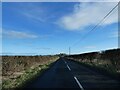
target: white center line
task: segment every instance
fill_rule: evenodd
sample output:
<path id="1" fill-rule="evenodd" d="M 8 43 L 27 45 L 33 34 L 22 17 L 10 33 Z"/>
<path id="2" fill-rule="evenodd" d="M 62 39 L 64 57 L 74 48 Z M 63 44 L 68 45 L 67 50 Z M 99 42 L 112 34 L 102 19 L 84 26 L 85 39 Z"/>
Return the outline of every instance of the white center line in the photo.
<path id="1" fill-rule="evenodd" d="M 74 75 L 74 78 L 81 89 L 82 90 L 84 90 L 82 86 L 76 77 Z"/>
<path id="2" fill-rule="evenodd" d="M 71 71 L 70 67 L 67 65 L 67 68 Z"/>
<path id="3" fill-rule="evenodd" d="M 74 78 L 81 90 L 85 90 L 84 89 L 76 77 L 74 75 Z M 67 67 L 69 70 L 70 72 L 71 70 L 69 66 L 68 66 L 66 61 L 64 61 L 67 66 Z"/>
<path id="4" fill-rule="evenodd" d="M 66 61 L 64 61 L 67 66 L 67 68 L 71 71 L 70 67 L 68 66 Z"/>
<path id="5" fill-rule="evenodd" d="M 68 64 L 66 62 L 65 60 L 65 64 Z"/>
<path id="6" fill-rule="evenodd" d="M 74 78 L 81 90 L 85 90 L 84 89 L 76 77 L 74 75 Z M 70 67 L 68 66 L 66 61 L 64 61 L 67 66 L 67 68 L 71 71 Z"/>

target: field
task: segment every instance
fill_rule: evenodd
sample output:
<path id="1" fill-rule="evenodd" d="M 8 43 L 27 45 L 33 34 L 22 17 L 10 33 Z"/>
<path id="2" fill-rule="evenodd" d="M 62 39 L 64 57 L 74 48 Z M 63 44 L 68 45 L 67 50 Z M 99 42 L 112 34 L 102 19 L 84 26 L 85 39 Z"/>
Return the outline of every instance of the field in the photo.
<path id="1" fill-rule="evenodd" d="M 6 89 L 7 88 L 14 88 L 23 87 L 26 82 L 28 82 L 34 78 L 38 75 L 40 75 L 42 72 L 43 71 L 50 67 L 51 64 L 57 60 L 58 60 L 59 57 L 57 56 L 2 56 L 2 87 Z M 112 50 L 108 50 L 97 52 L 92 52 L 79 54 L 73 55 L 67 55 L 64 57 L 70 60 L 77 61 L 79 63 L 86 65 L 92 66 L 93 68 L 97 67 L 105 70 L 112 74 L 117 76 L 117 78 L 120 74 L 120 49 L 110 49 Z"/>
<path id="2" fill-rule="evenodd" d="M 22 84 L 26 81 L 30 79 L 39 73 L 40 73 L 41 70 L 44 69 L 48 68 L 49 64 L 50 64 L 56 61 L 59 57 L 57 56 L 3 56 L 2 59 L 2 74 L 3 88 L 15 88 L 21 86 L 22 86 Z"/>
<path id="3" fill-rule="evenodd" d="M 105 70 L 112 74 L 118 75 L 116 74 L 120 75 L 120 49 L 110 49 L 112 50 L 108 50 L 97 52 L 93 52 L 80 54 L 67 56 L 65 57 L 67 58 L 81 63 L 84 64 L 91 66 L 100 68 Z"/>

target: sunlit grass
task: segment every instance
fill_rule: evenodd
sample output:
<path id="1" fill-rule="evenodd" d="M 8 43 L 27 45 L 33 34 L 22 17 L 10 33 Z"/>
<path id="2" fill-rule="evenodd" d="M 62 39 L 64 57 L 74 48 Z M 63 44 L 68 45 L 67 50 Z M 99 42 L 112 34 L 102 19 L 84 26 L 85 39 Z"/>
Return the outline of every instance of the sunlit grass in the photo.
<path id="1" fill-rule="evenodd" d="M 18 88 L 23 88 L 26 84 L 27 83 L 31 82 L 33 79 L 34 79 L 44 71 L 48 69 L 51 65 L 51 64 L 57 60 L 59 58 L 54 59 L 56 60 L 51 60 L 46 63 L 47 64 L 41 64 L 43 65 L 40 64 L 35 67 L 32 67 L 25 70 L 23 74 L 15 78 L 11 78 L 4 80 L 3 79 L 2 88 L 3 89 Z"/>

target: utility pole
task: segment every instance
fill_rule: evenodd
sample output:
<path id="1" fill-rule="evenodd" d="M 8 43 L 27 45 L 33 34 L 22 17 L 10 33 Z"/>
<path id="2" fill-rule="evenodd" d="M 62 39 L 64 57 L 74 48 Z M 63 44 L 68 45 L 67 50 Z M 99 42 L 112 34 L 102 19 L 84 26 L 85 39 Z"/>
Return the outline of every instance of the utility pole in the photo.
<path id="1" fill-rule="evenodd" d="M 69 56 L 71 53 L 71 47 L 69 47 Z"/>

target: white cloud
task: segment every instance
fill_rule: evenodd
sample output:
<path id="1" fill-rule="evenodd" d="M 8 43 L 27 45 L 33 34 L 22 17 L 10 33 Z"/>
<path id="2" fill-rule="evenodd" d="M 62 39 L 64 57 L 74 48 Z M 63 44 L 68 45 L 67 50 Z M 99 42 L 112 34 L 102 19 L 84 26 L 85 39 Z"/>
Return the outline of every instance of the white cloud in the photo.
<path id="1" fill-rule="evenodd" d="M 2 33 L 3 33 L 3 37 L 6 36 L 4 37 L 15 38 L 32 38 L 30 39 L 35 38 L 39 38 L 37 37 L 39 36 L 28 33 L 17 31 L 12 31 L 14 30 L 10 31 L 3 30 Z"/>
<path id="2" fill-rule="evenodd" d="M 77 4 L 74 6 L 74 10 L 73 13 L 67 15 L 62 17 L 58 20 L 58 24 L 66 29 L 71 30 L 81 30 L 90 25 L 96 25 L 110 10 L 118 3 L 114 2 L 101 2 L 97 3 L 99 2 L 93 3 L 86 3 L 82 2 L 82 3 Z M 106 25 L 116 23 L 118 19 L 117 10 L 115 13 L 114 11 L 108 19 L 107 18 L 103 25 Z"/>

